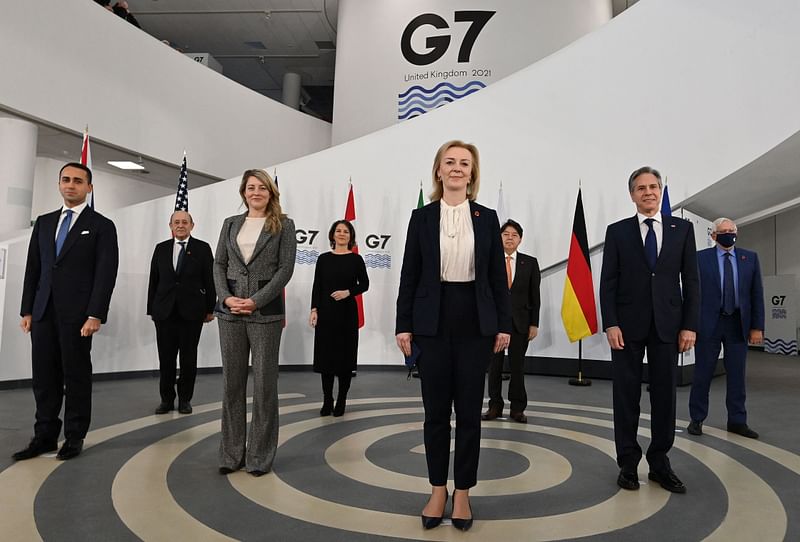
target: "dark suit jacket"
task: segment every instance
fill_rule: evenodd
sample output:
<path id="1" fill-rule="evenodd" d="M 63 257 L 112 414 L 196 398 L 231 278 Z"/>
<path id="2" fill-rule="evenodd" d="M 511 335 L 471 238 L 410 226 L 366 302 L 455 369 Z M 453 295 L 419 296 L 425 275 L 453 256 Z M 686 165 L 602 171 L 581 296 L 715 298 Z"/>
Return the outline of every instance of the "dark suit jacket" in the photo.
<path id="1" fill-rule="evenodd" d="M 751 329 L 764 330 L 765 313 L 763 295 L 763 287 L 759 262 L 757 253 L 736 247 L 735 251 L 738 276 L 738 295 L 743 337 L 746 341 Z M 722 288 L 717 257 L 716 246 L 698 252 L 698 262 L 700 275 L 701 295 L 700 320 L 697 334 L 708 337 L 712 334 L 719 319 L 722 302 Z"/>
<path id="2" fill-rule="evenodd" d="M 30 242 L 23 285 L 20 316 L 31 315 L 33 321 L 40 321 L 51 298 L 59 321 L 67 323 L 83 323 L 90 315 L 106 322 L 111 297 L 115 284 L 118 266 L 118 248 L 116 230 L 113 222 L 87 206 L 76 219 L 69 232 L 57 259 L 55 253 L 55 243 L 56 231 L 61 209 L 38 217 L 35 223 Z"/>
<path id="3" fill-rule="evenodd" d="M 540 298 L 540 269 L 536 258 L 517 251 L 517 260 L 513 283 L 510 291 L 511 295 L 511 301 L 513 328 L 516 333 L 527 335 L 531 326 L 539 326 Z"/>
<path id="4" fill-rule="evenodd" d="M 156 245 L 151 262 L 147 303 L 147 313 L 155 320 L 165 320 L 170 316 L 175 308 L 182 319 L 189 321 L 200 321 L 213 312 L 216 299 L 216 293 L 213 280 L 213 256 L 210 246 L 205 242 L 190 236 L 186 245 L 186 251 L 179 276 L 175 270 L 173 264 L 174 239 L 170 239 Z"/>
<path id="5" fill-rule="evenodd" d="M 425 336 L 436 336 L 438 328 L 441 291 L 440 269 L 441 265 L 439 240 L 441 204 L 438 200 L 412 212 L 407 234 L 397 302 L 396 333 L 409 332 Z M 510 303 L 498 219 L 495 211 L 471 201 L 469 202 L 475 241 L 475 289 L 481 334 L 485 336 L 492 336 L 500 332 L 511 333 Z"/>
<path id="6" fill-rule="evenodd" d="M 606 235 L 599 291 L 604 330 L 613 326 L 620 326 L 624 340 L 644 340 L 648 335 L 653 320 L 660 340 L 669 343 L 676 342 L 681 329 L 696 331 L 698 326 L 699 304 L 699 285 L 696 250 L 692 223 L 676 217 L 663 217 L 663 231 L 662 244 L 655 269 L 652 273 L 647 263 L 637 217 L 633 216 L 608 226 Z"/>

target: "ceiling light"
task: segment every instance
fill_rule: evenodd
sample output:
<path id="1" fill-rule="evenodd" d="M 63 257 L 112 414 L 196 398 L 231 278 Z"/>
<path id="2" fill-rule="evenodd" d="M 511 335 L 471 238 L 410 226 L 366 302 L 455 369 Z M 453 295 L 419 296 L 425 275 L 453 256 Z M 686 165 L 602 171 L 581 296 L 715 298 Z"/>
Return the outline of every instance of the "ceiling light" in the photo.
<path id="1" fill-rule="evenodd" d="M 143 170 L 146 168 L 141 164 L 130 161 L 107 161 L 108 164 L 117 168 L 125 170 Z"/>

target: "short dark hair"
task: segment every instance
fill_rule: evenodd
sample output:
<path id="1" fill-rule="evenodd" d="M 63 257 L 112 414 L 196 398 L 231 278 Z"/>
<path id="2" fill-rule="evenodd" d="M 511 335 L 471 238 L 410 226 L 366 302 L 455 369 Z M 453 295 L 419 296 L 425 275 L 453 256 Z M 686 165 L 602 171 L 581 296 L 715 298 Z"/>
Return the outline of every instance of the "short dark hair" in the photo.
<path id="1" fill-rule="evenodd" d="M 647 174 L 648 173 L 653 175 L 657 178 L 659 187 L 662 188 L 662 180 L 660 172 L 654 168 L 647 166 L 643 166 L 634 171 L 630 176 L 628 182 L 629 192 L 633 192 L 634 183 L 637 177 L 643 174 Z"/>
<path id="2" fill-rule="evenodd" d="M 76 168 L 82 170 L 87 173 L 88 179 L 88 184 L 92 184 L 92 173 L 90 169 L 86 165 L 76 162 L 70 162 L 61 167 L 59 174 L 59 182 L 63 172 L 67 167 L 71 167 Z"/>
<path id="3" fill-rule="evenodd" d="M 501 233 L 505 231 L 508 227 L 515 229 L 521 239 L 523 236 L 523 229 L 521 225 L 517 222 L 509 218 L 501 227 Z"/>
<path id="4" fill-rule="evenodd" d="M 335 247 L 334 234 L 337 226 L 342 224 L 346 225 L 348 229 L 350 234 L 350 238 L 348 242 L 348 250 L 352 250 L 356 243 L 355 238 L 356 234 L 353 226 L 351 222 L 346 220 L 336 220 L 332 225 L 329 231 L 328 237 L 331 248 L 334 249 Z"/>

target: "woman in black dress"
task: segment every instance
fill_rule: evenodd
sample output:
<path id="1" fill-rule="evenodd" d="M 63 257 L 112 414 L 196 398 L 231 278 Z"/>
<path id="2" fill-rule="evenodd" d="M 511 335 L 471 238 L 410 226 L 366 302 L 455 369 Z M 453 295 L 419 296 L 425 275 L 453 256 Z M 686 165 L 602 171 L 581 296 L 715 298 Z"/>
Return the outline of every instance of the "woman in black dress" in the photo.
<path id="1" fill-rule="evenodd" d="M 313 367 L 315 372 L 321 373 L 324 400 L 320 412 L 321 416 L 333 415 L 340 416 L 344 413 L 352 373 L 356 368 L 358 344 L 358 314 L 355 296 L 367 291 L 369 283 L 364 262 L 360 255 L 351 251 L 355 245 L 355 232 L 351 222 L 339 219 L 331 226 L 328 237 L 332 250 L 319 256 L 316 265 L 313 287 L 309 323 L 315 330 Z M 339 378 L 339 388 L 335 407 L 333 400 L 334 376 Z"/>

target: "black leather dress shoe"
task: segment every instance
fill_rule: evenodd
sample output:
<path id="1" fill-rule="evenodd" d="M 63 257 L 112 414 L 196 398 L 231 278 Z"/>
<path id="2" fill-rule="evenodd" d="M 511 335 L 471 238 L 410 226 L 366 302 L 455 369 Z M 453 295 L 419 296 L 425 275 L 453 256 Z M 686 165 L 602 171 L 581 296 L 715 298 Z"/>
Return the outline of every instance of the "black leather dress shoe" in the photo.
<path id="1" fill-rule="evenodd" d="M 758 433 L 749 428 L 748 424 L 734 424 L 728 423 L 727 428 L 728 432 L 736 433 L 747 438 L 756 439 L 759 437 Z"/>
<path id="2" fill-rule="evenodd" d="M 57 442 L 53 440 L 48 440 L 36 437 L 34 437 L 25 449 L 19 451 L 13 454 L 12 457 L 15 461 L 25 460 L 33 458 L 45 453 L 51 452 L 57 450 Z"/>
<path id="3" fill-rule="evenodd" d="M 445 502 L 443 507 L 441 516 L 428 516 L 421 514 L 422 525 L 424 529 L 428 530 L 436 527 L 440 525 L 444 517 L 447 501 L 449 497 L 449 494 L 446 494 Z"/>
<path id="4" fill-rule="evenodd" d="M 687 428 L 687 432 L 692 435 L 698 436 L 703 434 L 702 427 L 702 422 L 691 421 Z"/>
<path id="5" fill-rule="evenodd" d="M 502 416 L 502 408 L 495 406 L 489 406 L 488 410 L 482 414 L 481 419 L 485 421 L 491 421 L 496 419 Z"/>
<path id="6" fill-rule="evenodd" d="M 260 477 L 265 475 L 269 472 L 268 471 L 260 470 L 251 470 L 253 471 L 248 471 L 252 476 L 256 477 Z"/>
<path id="7" fill-rule="evenodd" d="M 674 493 L 686 493 L 686 488 L 679 478 L 675 474 L 671 469 L 663 469 L 656 471 L 650 471 L 648 475 L 649 479 L 660 484 L 662 488 Z"/>
<path id="8" fill-rule="evenodd" d="M 191 414 L 193 410 L 190 402 L 188 401 L 184 401 L 186 402 L 181 402 L 179 403 L 178 412 L 181 414 Z"/>
<path id="9" fill-rule="evenodd" d="M 636 471 L 625 469 L 621 469 L 617 481 L 618 486 L 624 489 L 629 490 L 638 490 L 640 487 L 640 485 Z"/>
<path id="10" fill-rule="evenodd" d="M 57 459 L 62 460 L 68 460 L 77 457 L 82 452 L 84 439 L 67 439 L 62 446 L 57 455 Z"/>
<path id="11" fill-rule="evenodd" d="M 160 415 L 160 414 L 164 414 L 174 410 L 174 404 L 169 402 L 164 402 L 162 401 L 155 410 L 155 414 Z"/>

